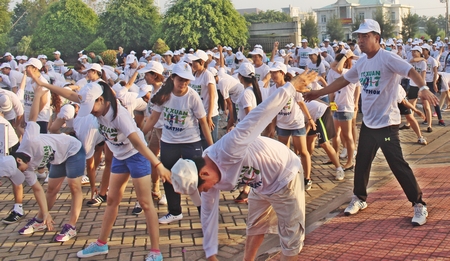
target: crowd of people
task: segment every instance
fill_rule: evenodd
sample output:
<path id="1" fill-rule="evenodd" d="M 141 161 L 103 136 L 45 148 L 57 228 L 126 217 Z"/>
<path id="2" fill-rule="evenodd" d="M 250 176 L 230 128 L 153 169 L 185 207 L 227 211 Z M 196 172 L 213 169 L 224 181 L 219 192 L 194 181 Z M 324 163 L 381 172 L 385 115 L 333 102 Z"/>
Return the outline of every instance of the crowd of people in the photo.
<path id="1" fill-rule="evenodd" d="M 327 39 L 312 49 L 304 38 L 299 47 L 288 43 L 283 50 L 276 41 L 270 55 L 258 44 L 246 56 L 243 48 L 215 46 L 208 50 L 170 50 L 161 55 L 145 49 L 139 58 L 133 50 L 128 54 L 119 46 L 115 66 L 105 65 L 101 57 L 93 52 L 80 51 L 73 68 L 64 62 L 59 51 L 55 51 L 53 62 L 43 55 L 33 58 L 5 53 L 0 69 L 0 122 L 9 128 L 8 147 L 10 156 L 0 157 L 5 170 L 2 175 L 11 178 L 15 200 L 14 208 L 1 222 L 8 224 L 18 222 L 24 214 L 22 201 L 24 180 L 32 187 L 40 211 L 17 232 L 23 235 L 54 228 L 51 211 L 63 182 L 67 179 L 71 195 L 70 221 L 62 227 L 55 240 L 64 243 L 77 235 L 77 219 L 83 206 L 82 184 L 90 184 L 91 196 L 86 205 L 96 207 L 107 201 L 100 234 L 97 240 L 76 254 L 81 258 L 109 253 L 107 244 L 127 182 L 131 176 L 137 200 L 132 213 L 137 215 L 144 213 L 152 246 L 146 260 L 163 260 L 159 245 L 159 225 L 182 220 L 181 194 L 189 194 L 201 217 L 205 253 L 209 260 L 214 260 L 218 250 L 218 206 L 220 190 L 236 191 L 236 203 L 248 203 L 246 259 L 253 260 L 265 233 L 279 233 L 284 261 L 294 259 L 302 248 L 305 232 L 305 212 L 304 191 L 312 189 L 314 176 L 311 164 L 316 141 L 325 151 L 335 171 L 334 179 L 341 181 L 354 170 L 355 180 L 354 196 L 344 213 L 351 215 L 367 207 L 366 198 L 371 163 L 378 148 L 382 149 L 389 164 L 415 209 L 412 225 L 424 225 L 428 214 L 421 190 L 401 152 L 398 130 L 413 128 L 420 144 L 427 145 L 413 112 L 423 118 L 427 133 L 432 131 L 432 107 L 438 118 L 438 125 L 445 126 L 441 112 L 449 107 L 450 57 L 448 38 L 425 41 L 421 39 L 381 39 L 379 24 L 367 18 L 357 31 L 358 41 L 331 42 Z M 168 206 L 168 213 L 158 219 L 153 201 Z M 359 110 L 364 114 L 360 137 L 357 143 L 356 117 Z M 226 117 L 226 135 L 219 137 L 219 117 Z M 96 188 L 96 171 L 100 164 L 104 165 L 100 186 Z M 406 115 L 407 123 L 400 128 L 400 115 Z M 48 183 L 46 192 L 38 179 Z M 417 108 L 418 97 L 425 113 Z"/>

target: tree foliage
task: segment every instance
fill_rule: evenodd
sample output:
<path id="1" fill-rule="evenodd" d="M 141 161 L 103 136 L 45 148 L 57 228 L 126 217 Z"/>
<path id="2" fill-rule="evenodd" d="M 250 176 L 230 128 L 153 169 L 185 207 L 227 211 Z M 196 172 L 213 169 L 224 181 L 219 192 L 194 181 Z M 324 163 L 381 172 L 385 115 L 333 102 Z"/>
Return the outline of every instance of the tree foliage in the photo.
<path id="1" fill-rule="evenodd" d="M 220 44 L 235 47 L 247 44 L 248 34 L 247 22 L 235 9 L 230 0 L 173 0 L 164 17 L 161 27 L 162 34 L 160 36 L 171 48 L 175 49 L 189 46 L 195 48 L 207 49 Z"/>
<path id="2" fill-rule="evenodd" d="M 437 34 L 438 36 L 439 29 L 436 19 L 437 18 L 431 17 L 427 20 L 426 24 L 426 28 L 425 32 L 429 35 L 431 39 L 436 39 Z"/>
<path id="3" fill-rule="evenodd" d="M 168 51 L 170 49 L 164 41 L 160 38 L 158 38 L 152 48 L 153 52 L 154 52 L 161 55 Z"/>
<path id="4" fill-rule="evenodd" d="M 409 13 L 403 17 L 402 18 L 402 24 L 401 34 L 404 40 L 405 39 L 414 38 L 415 35 L 418 31 L 419 16 L 417 14 L 413 14 Z"/>
<path id="5" fill-rule="evenodd" d="M 341 22 L 340 19 L 335 16 L 333 17 L 327 21 L 326 27 L 327 33 L 328 34 L 331 41 L 335 40 L 342 41 L 345 37 L 344 30 Z"/>
<path id="6" fill-rule="evenodd" d="M 272 10 L 268 10 L 266 11 L 262 11 L 258 13 L 251 13 L 245 14 L 243 15 L 247 22 L 252 23 L 275 23 L 288 22 L 292 22 L 292 18 L 287 14 L 279 11 Z"/>
<path id="7" fill-rule="evenodd" d="M 89 52 L 94 51 L 92 52 L 97 53 L 95 54 L 101 53 L 107 50 L 107 47 L 105 43 L 103 38 L 99 37 L 96 39 L 86 47 L 83 49 Z"/>
<path id="8" fill-rule="evenodd" d="M 385 39 L 386 39 L 390 38 L 394 36 L 394 25 L 395 24 L 391 23 L 389 13 L 384 13 L 382 8 L 381 7 L 376 9 L 373 14 L 373 19 L 377 21 L 379 23 L 381 31 L 381 37 Z"/>
<path id="9" fill-rule="evenodd" d="M 11 15 L 9 11 L 8 10 L 9 2 L 11 1 L 7 0 L 0 0 L 0 52 L 4 52 L 8 46 L 9 42 L 9 39 L 8 34 L 10 29 L 11 23 Z"/>
<path id="10" fill-rule="evenodd" d="M 115 66 L 116 64 L 116 56 L 118 52 L 117 50 L 107 50 L 101 53 L 100 54 L 105 65 Z"/>
<path id="11" fill-rule="evenodd" d="M 94 40 L 98 19 L 97 14 L 84 3 L 80 0 L 61 0 L 51 5 L 45 15 L 41 18 L 33 35 L 32 43 L 31 44 L 33 49 L 37 50 L 54 48 L 54 50 L 58 49 L 62 54 L 63 57 L 71 56 L 86 46 L 84 45 Z"/>
<path id="12" fill-rule="evenodd" d="M 148 49 L 152 42 L 151 37 L 157 32 L 157 28 L 160 23 L 161 18 L 158 9 L 154 4 L 153 0 L 136 0 L 132 1 L 126 0 L 113 0 L 107 3 L 106 12 L 102 13 L 100 17 L 100 25 L 98 35 L 105 39 L 105 42 L 108 48 L 115 49 L 122 45 L 126 50 L 134 50 L 138 53 L 145 49 Z"/>
<path id="13" fill-rule="evenodd" d="M 30 36 L 23 36 L 21 40 L 17 43 L 17 52 L 20 54 L 24 54 L 30 56 L 32 55 L 32 51 L 31 46 L 32 37 Z"/>
<path id="14" fill-rule="evenodd" d="M 306 21 L 302 22 L 301 27 L 302 37 L 307 38 L 310 44 L 313 39 L 313 38 L 317 38 L 318 34 L 318 26 L 314 17 L 313 16 L 309 16 L 304 20 Z"/>

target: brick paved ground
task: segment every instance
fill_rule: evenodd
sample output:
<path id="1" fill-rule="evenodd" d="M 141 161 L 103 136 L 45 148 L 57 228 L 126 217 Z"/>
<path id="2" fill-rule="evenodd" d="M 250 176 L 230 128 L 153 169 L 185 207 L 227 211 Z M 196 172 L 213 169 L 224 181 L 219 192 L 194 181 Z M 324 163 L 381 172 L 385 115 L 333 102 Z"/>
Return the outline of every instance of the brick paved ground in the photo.
<path id="1" fill-rule="evenodd" d="M 103 215 L 104 206 L 91 208 L 83 207 L 77 227 L 78 233 L 77 237 L 65 243 L 56 243 L 51 241 L 58 231 L 48 232 L 38 232 L 33 235 L 25 236 L 18 235 L 17 231 L 31 218 L 37 213 L 37 206 L 30 187 L 24 186 L 24 207 L 26 216 L 16 224 L 6 226 L 0 223 L 0 260 L 77 260 L 76 252 L 94 240 L 98 236 Z M 96 257 L 91 260 L 143 260 L 149 245 L 145 230 L 146 226 L 143 215 L 137 217 L 130 215 L 136 198 L 130 181 L 127 187 L 119 211 L 119 215 L 112 232 L 109 244 L 110 250 L 109 254 L 103 257 Z M 313 188 L 306 194 L 307 208 L 307 227 L 323 217 L 349 199 L 352 187 L 352 173 L 346 173 L 346 181 L 338 182 L 334 181 L 333 177 L 334 169 L 327 165 L 320 165 L 327 159 L 322 149 L 316 149 L 313 159 Z M 201 227 L 197 210 L 187 198 L 183 197 L 183 209 L 184 219 L 180 222 L 160 226 L 160 244 L 166 260 L 205 260 L 202 248 L 202 238 Z M 245 237 L 245 226 L 247 210 L 246 205 L 235 204 L 233 200 L 237 195 L 223 191 L 220 206 L 219 260 L 238 260 L 242 259 Z M 402 145 L 406 157 L 411 164 L 425 164 L 449 162 L 448 152 L 450 148 L 447 136 L 450 128 L 436 126 L 433 133 L 424 133 L 430 144 L 426 146 L 417 145 L 414 133 L 410 130 L 401 132 Z M 63 184 L 61 192 L 51 213 L 54 217 L 57 230 L 66 222 L 70 206 L 70 195 L 67 185 Z M 0 187 L 0 217 L 5 217 L 14 204 L 10 182 L 4 178 L 0 178 L 3 183 Z M 371 177 L 373 185 L 381 184 L 387 181 L 390 175 L 382 154 L 379 153 L 374 161 Z M 261 248 L 261 253 L 276 246 L 279 240 L 274 236 L 267 239 Z M 158 206 L 158 215 L 161 216 L 167 213 L 167 206 Z M 90 195 L 90 190 L 86 185 L 83 189 L 86 202 Z M 101 181 L 101 170 L 97 175 L 97 181 Z M 449 113 L 443 117 L 450 123 Z"/>

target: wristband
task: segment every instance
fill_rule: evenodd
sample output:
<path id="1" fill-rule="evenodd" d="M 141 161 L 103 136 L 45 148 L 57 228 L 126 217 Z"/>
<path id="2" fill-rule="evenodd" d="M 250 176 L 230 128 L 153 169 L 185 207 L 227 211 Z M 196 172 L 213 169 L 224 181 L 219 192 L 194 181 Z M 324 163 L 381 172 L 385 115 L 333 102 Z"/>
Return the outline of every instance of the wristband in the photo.
<path id="1" fill-rule="evenodd" d="M 428 90 L 429 90 L 429 87 L 427 86 L 422 86 L 419 90 L 419 91 Z"/>
<path id="2" fill-rule="evenodd" d="M 156 169 L 162 162 L 161 161 L 155 165 L 154 168 Z"/>

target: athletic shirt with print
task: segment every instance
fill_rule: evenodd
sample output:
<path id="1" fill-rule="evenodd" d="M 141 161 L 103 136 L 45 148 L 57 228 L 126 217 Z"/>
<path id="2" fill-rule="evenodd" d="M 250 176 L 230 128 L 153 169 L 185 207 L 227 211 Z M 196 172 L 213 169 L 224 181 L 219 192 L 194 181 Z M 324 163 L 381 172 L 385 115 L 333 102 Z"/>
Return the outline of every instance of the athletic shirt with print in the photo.
<path id="1" fill-rule="evenodd" d="M 422 78 L 422 72 L 426 71 L 427 69 L 427 63 L 425 61 L 422 61 L 418 62 L 414 62 L 410 64 L 414 67 L 413 68 L 421 75 Z M 418 86 L 418 84 L 416 84 L 410 77 L 410 85 L 413 86 Z"/>
<path id="2" fill-rule="evenodd" d="M 230 98 L 232 102 L 236 104 L 241 94 L 244 90 L 243 86 L 238 80 L 231 76 L 226 73 L 224 68 L 223 67 L 219 69 L 218 74 L 219 78 L 219 82 L 217 85 L 218 90 L 220 91 L 224 99 L 225 100 L 229 98 Z"/>
<path id="3" fill-rule="evenodd" d="M 227 53 L 224 58 L 225 59 L 225 63 L 227 67 L 232 68 L 234 67 L 235 61 L 235 54 L 231 53 L 233 54 L 230 55 Z"/>
<path id="4" fill-rule="evenodd" d="M 304 116 L 303 112 L 302 112 L 298 103 L 303 101 L 303 97 L 301 93 L 296 92 L 288 101 L 279 113 L 278 112 L 276 123 L 277 127 L 282 129 L 289 130 L 296 130 L 305 127 Z M 275 85 L 271 85 L 269 92 L 269 97 L 279 89 Z"/>
<path id="5" fill-rule="evenodd" d="M 309 47 L 305 48 L 302 47 L 298 49 L 299 62 L 299 66 L 306 66 L 308 61 L 310 61 L 309 57 L 309 53 L 313 50 Z"/>
<path id="6" fill-rule="evenodd" d="M 427 66 L 425 81 L 428 82 L 433 82 L 434 73 L 434 69 L 432 68 L 438 67 L 438 63 L 431 55 L 427 60 L 426 62 Z"/>
<path id="7" fill-rule="evenodd" d="M 397 125 L 401 123 L 400 112 L 397 103 L 397 87 L 400 81 L 400 76 L 406 77 L 412 68 L 410 64 L 403 60 L 397 55 L 380 48 L 379 50 L 372 58 L 368 59 L 367 56 L 361 57 L 358 61 L 343 77 L 348 81 L 354 83 L 360 81 L 361 85 L 361 96 L 363 117 L 363 121 L 367 127 L 374 129 L 383 128 L 392 125 Z"/>
<path id="8" fill-rule="evenodd" d="M 95 146 L 104 141 L 106 139 L 99 133 L 99 126 L 97 118 L 91 114 L 83 117 L 79 117 L 79 116 L 74 119 L 74 129 L 76 136 L 81 142 L 86 152 L 86 159 L 91 158 L 94 154 L 95 150 Z"/>
<path id="9" fill-rule="evenodd" d="M 268 65 L 264 64 L 260 65 L 262 66 L 256 67 L 255 68 L 255 76 L 257 80 L 258 81 L 262 81 L 266 76 L 269 73 L 270 69 Z"/>
<path id="10" fill-rule="evenodd" d="M 210 98 L 211 96 L 209 92 L 208 86 L 209 84 L 213 84 L 214 86 L 213 90 L 215 98 L 213 102 L 213 106 L 212 110 L 211 117 L 217 116 L 219 114 L 218 109 L 218 94 L 217 92 L 215 79 L 211 72 L 207 70 L 204 70 L 198 77 L 196 76 L 194 81 L 191 81 L 190 85 L 200 96 L 204 107 L 207 113 L 208 113 L 210 109 L 209 106 Z"/>
<path id="11" fill-rule="evenodd" d="M 326 72 L 326 68 L 324 62 L 321 62 L 318 67 L 316 63 L 312 63 L 310 60 L 307 63 L 307 68 L 318 73 L 320 75 L 325 74 Z"/>
<path id="12" fill-rule="evenodd" d="M 312 100 L 310 101 L 305 103 L 308 110 L 312 119 L 315 121 L 324 115 L 325 112 L 328 107 L 328 105 L 322 102 L 320 102 L 316 100 Z"/>
<path id="13" fill-rule="evenodd" d="M 136 132 L 143 143 L 146 144 L 144 136 L 141 130 L 137 127 L 135 122 L 124 107 L 119 104 L 117 106 L 117 115 L 115 119 L 113 119 L 113 109 L 110 107 L 106 115 L 98 117 L 99 129 L 100 134 L 104 136 L 106 142 L 109 148 L 112 152 L 114 157 L 119 160 L 124 160 L 134 155 L 138 152 L 130 141 L 127 137 L 132 133 Z"/>
<path id="14" fill-rule="evenodd" d="M 152 103 L 151 100 L 156 94 L 158 92 L 161 90 L 161 86 L 155 93 L 155 91 L 151 93 L 151 97 L 148 102 L 147 105 L 147 109 L 145 114 L 148 118 L 152 113 L 153 111 L 153 107 L 156 105 Z M 157 122 L 155 123 L 154 128 L 157 129 L 162 129 L 164 125 L 163 118 L 163 114 L 165 113 L 161 113 L 161 114 Z"/>
<path id="15" fill-rule="evenodd" d="M 169 100 L 160 106 L 156 105 L 152 106 L 155 112 L 160 112 L 163 118 L 163 123 L 161 140 L 164 142 L 173 144 L 186 143 L 191 143 L 200 141 L 200 132 L 198 120 L 206 116 L 206 112 L 199 96 L 193 88 L 188 88 L 187 93 L 182 96 L 177 96 L 171 93 Z"/>
<path id="16" fill-rule="evenodd" d="M 171 76 L 173 68 L 174 68 L 175 64 L 173 63 L 169 65 L 165 63 L 164 62 L 163 67 L 164 68 L 163 75 L 166 80 L 169 76 Z"/>
<path id="17" fill-rule="evenodd" d="M 356 83 L 350 83 L 346 86 L 335 93 L 335 100 L 334 100 L 338 107 L 337 111 L 340 112 L 354 112 L 355 106 L 355 102 L 354 95 L 356 87 L 361 84 L 358 82 Z M 350 70 L 344 68 L 342 74 L 340 74 L 333 70 L 330 70 L 328 73 L 327 79 L 330 84 L 340 77 L 344 74 L 348 72 Z"/>
<path id="18" fill-rule="evenodd" d="M 31 160 L 28 165 L 28 170 L 34 170 L 41 167 L 45 167 L 49 163 L 56 165 L 60 164 L 66 161 L 68 157 L 75 155 L 80 149 L 82 145 L 80 141 L 73 137 L 65 134 L 40 134 L 40 126 L 35 122 L 30 121 L 27 124 L 22 140 L 17 152 L 22 152 L 30 156 Z"/>
<path id="19" fill-rule="evenodd" d="M 236 109 L 237 111 L 237 121 L 239 122 L 241 121 L 246 117 L 245 108 L 251 107 L 252 109 L 256 108 L 257 104 L 256 98 L 254 93 L 253 91 L 253 87 L 248 87 L 244 89 L 244 90 L 241 94 L 238 100 Z"/>
<path id="20" fill-rule="evenodd" d="M 25 121 L 28 122 L 31 108 L 32 104 L 34 100 L 34 90 L 37 86 L 36 83 L 32 82 L 31 78 L 30 77 L 27 81 L 24 91 L 24 103 Z M 38 121 L 48 122 L 50 118 L 52 111 L 50 105 L 51 99 L 51 95 L 49 90 L 46 95 L 47 95 L 47 103 L 45 104 L 43 109 L 39 112 L 37 120 Z M 48 82 L 43 75 L 39 76 L 40 81 L 45 82 L 43 83 L 48 83 Z M 47 90 L 49 89 L 43 88 L 43 90 Z"/>

